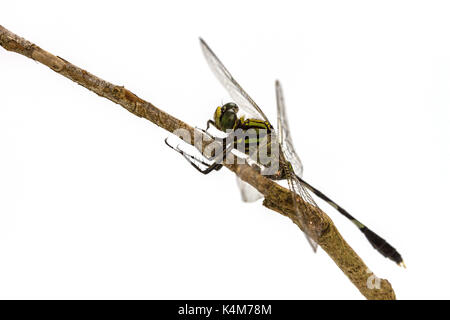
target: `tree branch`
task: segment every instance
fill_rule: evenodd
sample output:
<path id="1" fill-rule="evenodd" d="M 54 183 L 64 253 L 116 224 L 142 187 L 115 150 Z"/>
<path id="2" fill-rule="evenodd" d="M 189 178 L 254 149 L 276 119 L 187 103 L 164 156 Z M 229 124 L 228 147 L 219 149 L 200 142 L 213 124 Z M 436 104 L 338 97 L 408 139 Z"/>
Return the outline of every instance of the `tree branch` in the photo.
<path id="1" fill-rule="evenodd" d="M 47 66 L 56 72 L 103 97 L 108 99 L 120 105 L 135 115 L 146 119 L 171 133 L 178 129 L 183 129 L 188 131 L 193 138 L 194 128 L 159 109 L 152 104 L 140 98 L 122 86 L 118 86 L 105 81 L 65 60 L 46 51 L 0 26 L 0 45 L 7 50 L 16 52 L 41 63 Z M 308 204 L 298 197 L 302 212 L 315 228 L 321 231 L 321 235 L 317 241 L 322 248 L 327 253 L 350 280 L 367 299 L 395 299 L 395 294 L 388 280 L 376 278 L 374 274 L 370 272 L 366 265 L 341 236 L 330 218 L 320 210 Z M 263 205 L 288 217 L 302 229 L 300 224 L 293 211 L 292 198 L 290 191 L 282 187 L 275 182 L 261 175 L 251 167 L 246 164 L 224 164 L 227 168 L 235 173 L 243 180 L 250 184 L 263 194 L 265 198 Z M 204 139 L 200 139 L 200 145 L 195 145 L 202 152 L 207 144 Z"/>

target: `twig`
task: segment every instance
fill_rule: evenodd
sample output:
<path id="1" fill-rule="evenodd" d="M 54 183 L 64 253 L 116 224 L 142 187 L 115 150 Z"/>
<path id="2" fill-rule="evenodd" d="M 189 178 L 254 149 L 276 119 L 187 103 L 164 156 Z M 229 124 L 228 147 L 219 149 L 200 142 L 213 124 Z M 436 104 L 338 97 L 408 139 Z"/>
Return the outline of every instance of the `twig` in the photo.
<path id="1" fill-rule="evenodd" d="M 43 64 L 60 74 L 103 97 L 108 99 L 120 105 L 135 115 L 145 118 L 171 133 L 178 129 L 185 129 L 194 137 L 194 128 L 159 109 L 152 104 L 140 98 L 122 86 L 115 85 L 101 79 L 61 58 L 46 51 L 0 26 L 0 45 L 10 51 L 16 52 Z M 323 231 L 317 242 L 347 276 L 350 280 L 367 299 L 395 299 L 395 294 L 389 282 L 384 279 L 378 279 L 369 270 L 362 260 L 344 240 L 331 220 L 326 214 L 305 202 L 299 197 L 304 213 L 310 213 L 308 217 L 316 228 Z M 227 168 L 234 172 L 243 180 L 250 184 L 263 194 L 265 198 L 263 205 L 290 218 L 301 228 L 301 226 L 295 216 L 293 209 L 290 191 L 282 187 L 273 181 L 259 174 L 256 170 L 245 164 L 225 164 Z M 195 147 L 202 151 L 207 145 L 203 142 Z"/>

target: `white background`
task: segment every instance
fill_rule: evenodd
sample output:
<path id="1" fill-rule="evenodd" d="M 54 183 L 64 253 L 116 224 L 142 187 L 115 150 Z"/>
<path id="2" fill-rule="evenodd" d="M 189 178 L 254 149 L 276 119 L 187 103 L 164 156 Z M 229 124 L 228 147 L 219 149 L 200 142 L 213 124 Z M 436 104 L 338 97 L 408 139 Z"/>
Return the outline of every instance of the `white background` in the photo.
<path id="1" fill-rule="evenodd" d="M 394 245 L 402 254 L 409 269 L 403 270 L 374 251 L 361 233 L 331 208 L 320 203 L 358 254 L 378 276 L 390 280 L 399 299 L 448 298 L 450 259 L 448 255 L 449 192 L 450 12 L 449 2 L 385 1 L 246 2 L 242 1 L 79 2 L 14 2 L 1 4 L 0 25 L 108 81 L 120 85 L 191 125 L 204 126 L 217 106 L 229 98 L 211 74 L 201 54 L 197 37 L 202 36 L 271 119 L 275 118 L 274 79 L 282 80 L 295 143 L 305 167 L 304 177 Z M 262 207 L 260 203 L 242 204 L 233 176 L 227 169 L 207 176 L 200 175 L 162 142 L 169 133 L 94 94 L 28 58 L 0 49 L 0 298 L 151 298 L 359 299 L 363 297 L 321 249 L 315 256 L 297 227 L 287 219 Z"/>

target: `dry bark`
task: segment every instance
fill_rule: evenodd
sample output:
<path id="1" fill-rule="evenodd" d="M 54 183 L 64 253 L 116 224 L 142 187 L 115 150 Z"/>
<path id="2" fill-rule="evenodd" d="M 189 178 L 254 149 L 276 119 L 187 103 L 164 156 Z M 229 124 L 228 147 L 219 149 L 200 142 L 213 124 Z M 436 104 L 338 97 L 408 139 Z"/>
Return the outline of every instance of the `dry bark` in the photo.
<path id="1" fill-rule="evenodd" d="M 101 79 L 61 58 L 46 51 L 0 26 L 0 45 L 6 49 L 23 55 L 47 66 L 56 72 L 103 97 L 108 99 L 120 105 L 135 115 L 146 119 L 171 133 L 178 129 L 185 129 L 194 137 L 194 128 L 159 109 L 152 104 L 140 98 L 122 86 L 118 86 Z M 323 212 L 305 202 L 299 197 L 302 211 L 317 229 L 322 230 L 321 235 L 316 241 L 331 258 L 363 295 L 368 299 L 395 299 L 395 294 L 389 282 L 384 279 L 378 279 L 368 268 L 362 260 L 347 243 L 340 234 L 330 218 Z M 292 198 L 290 191 L 282 187 L 275 182 L 261 175 L 251 167 L 245 164 L 226 164 L 225 166 L 254 187 L 263 194 L 265 198 L 263 205 L 288 217 L 302 229 L 300 224 L 293 211 Z M 197 148 L 203 150 L 206 144 L 202 142 Z M 372 286 L 378 282 L 379 286 Z"/>

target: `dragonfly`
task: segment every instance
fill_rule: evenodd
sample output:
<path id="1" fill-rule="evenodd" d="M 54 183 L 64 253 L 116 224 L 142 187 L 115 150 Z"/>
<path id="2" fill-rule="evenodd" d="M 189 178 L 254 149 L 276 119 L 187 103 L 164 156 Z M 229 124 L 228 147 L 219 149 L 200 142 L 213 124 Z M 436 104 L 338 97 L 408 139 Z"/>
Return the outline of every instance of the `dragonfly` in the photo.
<path id="1" fill-rule="evenodd" d="M 262 173 L 271 179 L 277 181 L 286 180 L 291 194 L 295 217 L 300 224 L 313 250 L 317 251 L 317 241 L 321 234 L 306 217 L 305 210 L 311 209 L 307 214 L 316 214 L 319 209 L 310 192 L 327 203 L 349 220 L 363 233 L 373 248 L 385 257 L 393 261 L 402 267 L 406 267 L 400 254 L 395 248 L 319 190 L 314 187 L 303 179 L 303 165 L 294 147 L 286 114 L 284 98 L 280 81 L 275 82 L 277 109 L 277 131 L 272 125 L 262 110 L 239 84 L 203 39 L 200 38 L 200 46 L 208 64 L 213 73 L 233 100 L 216 108 L 213 120 L 208 120 L 206 130 L 200 129 L 205 134 L 212 136 L 209 132 L 211 126 L 218 130 L 230 134 L 226 137 L 231 139 L 222 139 L 223 151 L 214 157 L 209 157 L 202 154 L 201 158 L 188 153 L 178 146 L 170 144 L 166 138 L 165 143 L 183 156 L 195 168 L 204 175 L 222 168 L 227 154 L 233 150 L 238 149 L 248 156 L 254 155 L 261 147 L 269 145 L 268 150 L 269 157 L 275 160 L 277 170 L 268 172 L 263 170 L 269 166 L 263 165 Z M 237 178 L 242 198 L 245 202 L 254 202 L 263 196 L 249 184 Z M 298 196 L 309 205 L 303 206 L 299 203 Z M 244 116 L 239 117 L 240 110 L 244 112 Z M 262 160 L 257 156 L 255 161 Z"/>

